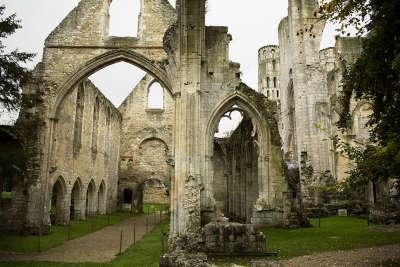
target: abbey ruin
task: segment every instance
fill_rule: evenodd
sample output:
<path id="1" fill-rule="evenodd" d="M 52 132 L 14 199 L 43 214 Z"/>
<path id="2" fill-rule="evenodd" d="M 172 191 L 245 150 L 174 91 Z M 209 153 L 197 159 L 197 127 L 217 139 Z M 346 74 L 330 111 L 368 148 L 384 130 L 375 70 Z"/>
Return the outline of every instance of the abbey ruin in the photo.
<path id="1" fill-rule="evenodd" d="M 368 103 L 352 103 L 353 123 L 345 135 L 336 128 L 338 95 L 341 89 L 341 71 L 344 65 L 351 63 L 361 51 L 360 39 L 338 37 L 335 47 L 319 51 L 325 23 L 318 15 L 318 0 L 289 0 L 288 16 L 279 24 L 279 45 L 268 45 L 259 50 L 259 88 L 250 88 L 241 81 L 240 64 L 229 60 L 229 44 L 232 39 L 227 27 L 205 26 L 205 0 L 178 0 L 174 9 L 167 0 L 142 0 L 137 38 L 108 36 L 110 0 L 82 0 L 46 39 L 42 61 L 34 70 L 35 79 L 24 89 L 25 102 L 15 128 L 3 129 L 15 147 L 29 152 L 26 177 L 20 182 L 11 184 L 12 200 L 1 207 L 0 226 L 5 229 L 37 233 L 49 233 L 52 224 L 68 224 L 71 218 L 84 220 L 88 216 L 122 210 L 140 211 L 144 198 L 171 204 L 171 239 L 175 247 L 202 251 L 201 234 L 208 231 L 215 233 L 234 223 L 241 224 L 252 238 L 264 240 L 249 226 L 262 224 L 277 225 L 297 224 L 293 211 L 299 200 L 312 203 L 317 200 L 307 189 L 310 184 L 317 183 L 320 173 L 328 173 L 337 180 L 344 180 L 353 163 L 335 152 L 331 135 L 339 135 L 349 142 L 363 144 L 368 138 L 368 130 L 365 125 L 370 112 Z M 120 106 L 116 107 L 87 79 L 90 75 L 107 66 L 122 61 L 132 64 L 148 72 Z M 238 111 L 242 118 L 240 125 L 227 137 L 215 137 L 220 119 Z M 299 192 L 292 192 L 284 175 L 283 163 L 300 170 L 301 184 Z M 150 107 L 146 102 L 154 84 L 162 86 L 163 107 Z M 208 248 L 216 245 L 211 241 L 204 245 Z M 311 166 L 313 171 L 311 178 L 307 172 Z M 253 251 L 261 249 L 255 245 Z M 209 241 L 214 239 L 206 234 Z"/>

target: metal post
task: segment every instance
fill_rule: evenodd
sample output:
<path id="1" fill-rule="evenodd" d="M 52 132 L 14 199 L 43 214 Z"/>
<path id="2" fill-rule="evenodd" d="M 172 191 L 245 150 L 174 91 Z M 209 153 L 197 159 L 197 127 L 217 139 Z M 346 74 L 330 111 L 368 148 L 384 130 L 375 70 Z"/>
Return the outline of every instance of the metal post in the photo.
<path id="1" fill-rule="evenodd" d="M 161 233 L 161 246 L 162 248 L 161 251 L 163 255 L 165 250 L 164 245 L 164 231 L 162 228 Z"/>
<path id="2" fill-rule="evenodd" d="M 71 240 L 71 224 L 70 221 L 67 227 L 68 233 L 68 240 Z"/>
<path id="3" fill-rule="evenodd" d="M 133 244 L 137 243 L 136 242 L 136 224 L 134 224 L 133 227 Z"/>
<path id="4" fill-rule="evenodd" d="M 94 230 L 94 216 L 92 216 L 90 220 L 90 224 L 91 232 L 95 231 Z"/>
<path id="5" fill-rule="evenodd" d="M 120 243 L 119 254 L 117 255 L 121 255 L 122 253 L 122 249 L 123 235 L 123 230 L 121 230 L 120 239 Z"/>
<path id="6" fill-rule="evenodd" d="M 41 252 L 41 240 L 42 230 L 42 226 L 39 227 L 38 243 L 38 252 Z"/>
<path id="7" fill-rule="evenodd" d="M 319 213 L 318 222 L 318 226 L 320 229 L 321 225 L 321 216 Z"/>

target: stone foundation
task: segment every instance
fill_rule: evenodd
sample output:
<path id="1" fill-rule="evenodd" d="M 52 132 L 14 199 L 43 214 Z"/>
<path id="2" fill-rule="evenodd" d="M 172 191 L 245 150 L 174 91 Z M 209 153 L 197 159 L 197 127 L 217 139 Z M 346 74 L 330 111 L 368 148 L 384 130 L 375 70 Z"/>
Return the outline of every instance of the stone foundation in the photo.
<path id="1" fill-rule="evenodd" d="M 253 211 L 253 215 L 251 219 L 251 223 L 256 226 L 260 225 L 277 226 L 282 226 L 285 220 L 284 219 L 284 214 L 283 210 L 263 210 L 261 211 Z"/>
<path id="2" fill-rule="evenodd" d="M 238 254 L 247 254 L 262 253 L 266 252 L 266 239 L 264 235 L 256 231 L 253 225 L 248 224 L 216 222 L 207 224 L 203 229 L 203 234 L 204 250 L 206 253 L 217 254 L 229 254 L 233 255 Z"/>
<path id="3" fill-rule="evenodd" d="M 205 254 L 201 253 L 191 254 L 186 252 L 182 250 L 180 250 L 161 256 L 159 266 L 162 267 L 195 267 L 193 266 L 200 267 L 211 267 L 211 265 L 207 263 L 207 257 Z"/>

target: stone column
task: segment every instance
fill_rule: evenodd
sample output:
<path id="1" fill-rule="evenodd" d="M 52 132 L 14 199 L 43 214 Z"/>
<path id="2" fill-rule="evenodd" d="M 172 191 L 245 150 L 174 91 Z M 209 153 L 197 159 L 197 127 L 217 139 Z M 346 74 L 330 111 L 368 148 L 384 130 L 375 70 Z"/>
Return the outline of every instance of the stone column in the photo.
<path id="1" fill-rule="evenodd" d="M 181 0 L 177 2 L 178 20 L 178 29 L 177 37 L 179 38 L 177 55 L 179 62 L 177 68 L 177 76 L 180 80 L 176 83 L 179 88 L 175 88 L 176 96 L 175 150 L 175 180 L 173 184 L 174 187 L 172 191 L 173 221 L 171 229 L 173 236 L 186 236 L 198 233 L 200 229 L 201 214 L 200 211 L 200 183 L 201 179 L 200 174 L 200 148 L 201 150 L 200 140 L 201 132 L 199 132 L 202 127 L 200 119 L 201 64 L 204 47 L 204 21 L 205 5 L 204 0 Z"/>

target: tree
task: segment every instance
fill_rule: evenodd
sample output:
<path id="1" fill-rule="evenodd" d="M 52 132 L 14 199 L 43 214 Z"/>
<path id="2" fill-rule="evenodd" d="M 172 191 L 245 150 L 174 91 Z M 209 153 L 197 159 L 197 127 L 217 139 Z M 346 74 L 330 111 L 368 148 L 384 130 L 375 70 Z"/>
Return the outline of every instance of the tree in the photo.
<path id="1" fill-rule="evenodd" d="M 20 20 L 16 19 L 16 13 L 7 17 L 4 17 L 5 6 L 0 6 L 0 103 L 9 111 L 18 109 L 21 104 L 21 93 L 23 84 L 31 78 L 30 71 L 20 65 L 27 62 L 33 58 L 35 54 L 20 52 L 16 50 L 9 53 L 6 52 L 6 48 L 3 43 L 4 39 L 13 34 L 17 29 L 21 28 Z"/>
<path id="2" fill-rule="evenodd" d="M 341 24 L 341 31 L 345 31 L 349 27 L 356 27 L 359 35 L 366 34 L 363 40 L 363 51 L 357 61 L 344 72 L 343 90 L 340 102 L 342 109 L 338 125 L 344 130 L 349 127 L 351 117 L 349 108 L 351 99 L 366 100 L 371 103 L 373 112 L 368 123 L 371 128 L 371 139 L 375 144 L 367 147 L 361 151 L 357 150 L 350 153 L 357 164 L 357 168 L 351 172 L 350 178 L 354 185 L 364 184 L 370 181 L 386 180 L 390 178 L 400 178 L 400 172 L 400 35 L 400 0 L 332 0 L 324 2 L 322 7 L 325 17 Z"/>

